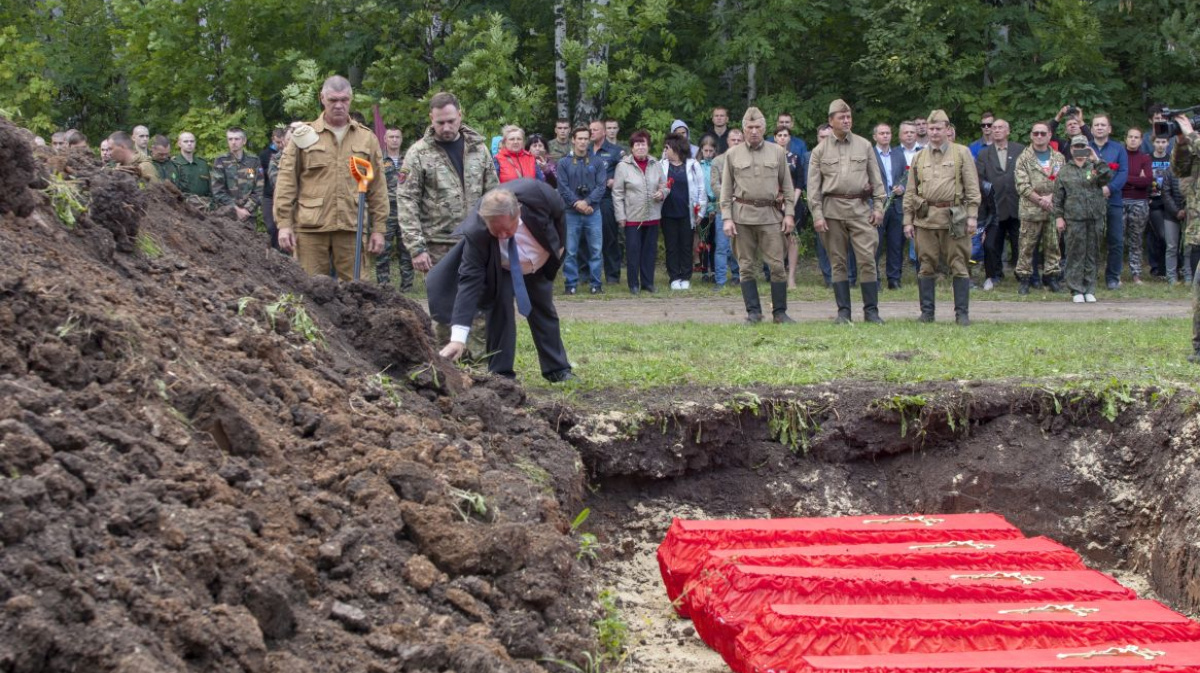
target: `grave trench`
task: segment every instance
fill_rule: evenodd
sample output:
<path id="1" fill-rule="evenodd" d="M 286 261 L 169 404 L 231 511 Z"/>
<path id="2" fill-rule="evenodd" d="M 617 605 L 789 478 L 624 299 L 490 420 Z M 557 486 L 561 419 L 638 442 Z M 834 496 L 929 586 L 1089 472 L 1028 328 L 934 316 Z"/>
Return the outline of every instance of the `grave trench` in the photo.
<path id="1" fill-rule="evenodd" d="M 672 616 L 654 555 L 672 519 L 802 517 L 885 514 L 996 512 L 1031 536 L 1044 535 L 1076 550 L 1089 567 L 1110 574 L 1139 593 L 1195 618 L 1200 612 L 1199 478 L 1200 416 L 1194 393 L 1168 395 L 1156 390 L 1126 391 L 1131 402 L 1114 403 L 1111 390 L 1053 392 L 1048 388 L 1006 384 L 832 385 L 788 391 L 674 391 L 671 401 L 647 402 L 639 411 L 583 413 L 551 408 L 559 433 L 579 449 L 592 483 L 586 527 L 600 538 L 599 582 L 614 593 L 621 618 L 631 627 L 624 671 L 662 671 L 677 667 L 704 672 L 729 670 L 694 634 L 689 622 Z"/>

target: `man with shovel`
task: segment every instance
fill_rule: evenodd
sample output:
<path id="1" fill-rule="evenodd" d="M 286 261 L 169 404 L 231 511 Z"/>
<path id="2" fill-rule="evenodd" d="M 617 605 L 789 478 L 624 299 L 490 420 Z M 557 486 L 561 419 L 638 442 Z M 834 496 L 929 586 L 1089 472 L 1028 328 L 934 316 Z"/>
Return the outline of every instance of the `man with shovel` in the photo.
<path id="1" fill-rule="evenodd" d="M 350 119 L 351 85 L 344 77 L 334 76 L 324 81 L 319 97 L 324 111 L 318 120 L 293 130 L 292 140 L 281 156 L 274 197 L 274 205 L 280 248 L 290 253 L 294 248 L 301 267 L 311 275 L 328 274 L 331 261 L 340 281 L 354 280 L 356 249 L 356 231 L 361 231 L 359 219 L 369 212 L 372 231 L 366 249 L 372 255 L 383 250 L 385 228 L 390 209 L 386 185 L 382 179 L 368 180 L 365 191 L 366 209 L 359 210 L 359 181 L 351 170 L 351 159 L 368 161 L 375 176 L 382 176 L 382 153 L 374 131 Z M 361 169 L 357 175 L 364 180 L 368 171 Z"/>

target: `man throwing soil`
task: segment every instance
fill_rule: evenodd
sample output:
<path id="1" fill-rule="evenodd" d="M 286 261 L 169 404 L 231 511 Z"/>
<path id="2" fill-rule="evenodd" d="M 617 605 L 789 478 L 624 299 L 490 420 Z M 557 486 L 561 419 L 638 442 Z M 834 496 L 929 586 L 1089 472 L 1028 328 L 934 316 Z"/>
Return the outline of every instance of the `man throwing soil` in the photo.
<path id="1" fill-rule="evenodd" d="M 383 176 L 382 151 L 373 132 L 350 118 L 351 85 L 344 77 L 332 76 L 325 81 L 319 94 L 324 111 L 320 119 L 293 130 L 292 141 L 281 155 L 274 197 L 274 205 L 280 248 L 288 252 L 294 250 L 302 268 L 312 276 L 329 273 L 331 261 L 340 281 L 353 280 L 357 218 L 357 183 L 349 168 L 351 156 L 370 160 L 376 176 Z M 382 179 L 374 179 L 368 185 L 367 200 L 372 228 L 367 249 L 372 255 L 383 251 L 385 228 L 390 209 L 387 188 Z"/>

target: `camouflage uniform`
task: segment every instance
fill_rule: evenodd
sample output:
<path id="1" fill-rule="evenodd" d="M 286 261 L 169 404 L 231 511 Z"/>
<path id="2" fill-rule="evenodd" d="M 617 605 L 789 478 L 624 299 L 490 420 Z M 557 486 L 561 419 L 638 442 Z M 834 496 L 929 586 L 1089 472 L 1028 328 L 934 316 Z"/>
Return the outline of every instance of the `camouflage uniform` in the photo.
<path id="1" fill-rule="evenodd" d="M 211 187 L 213 207 L 218 209 L 235 205 L 247 210 L 254 216 L 261 204 L 263 184 L 263 172 L 259 158 L 243 151 L 241 160 L 236 160 L 229 154 L 222 155 L 213 161 L 211 172 Z"/>
<path id="2" fill-rule="evenodd" d="M 1066 222 L 1065 237 L 1068 262 L 1064 274 L 1071 294 L 1094 294 L 1099 257 L 1099 237 L 1106 223 L 1108 204 L 1101 189 L 1111 181 L 1113 174 L 1107 163 L 1089 160 L 1081 167 L 1072 162 L 1066 164 L 1060 172 L 1055 182 L 1054 201 L 1054 218 L 1063 218 Z"/>
<path id="3" fill-rule="evenodd" d="M 435 265 L 458 239 L 452 233 L 465 218 L 470 208 L 487 192 L 499 185 L 494 163 L 484 138 L 464 124 L 460 131 L 464 139 L 463 178 L 461 182 L 451 160 L 436 142 L 432 127 L 427 130 L 424 136 L 410 147 L 397 174 L 396 201 L 398 218 L 403 237 L 403 244 L 413 257 L 428 252 Z"/>
<path id="4" fill-rule="evenodd" d="M 1019 219 L 1021 224 L 1019 235 L 1019 255 L 1015 273 L 1018 278 L 1024 280 L 1032 275 L 1032 260 L 1038 244 L 1042 244 L 1043 258 L 1043 275 L 1048 278 L 1057 276 L 1060 272 L 1061 253 L 1057 233 L 1052 214 L 1030 200 L 1031 195 L 1042 196 L 1053 194 L 1057 176 L 1067 162 L 1063 154 L 1049 147 L 1049 166 L 1044 168 L 1040 163 L 1032 146 L 1027 146 L 1017 160 L 1014 172 L 1019 201 Z"/>
<path id="5" fill-rule="evenodd" d="M 1195 250 L 1200 250 L 1200 131 L 1194 131 L 1186 136 L 1187 142 L 1176 142 L 1172 163 L 1172 171 L 1177 178 L 1186 203 L 1187 221 L 1184 236 L 1184 243 L 1190 251 L 1189 267 L 1196 258 Z M 1192 339 L 1193 353 L 1188 359 L 1195 363 L 1200 363 L 1200 274 L 1193 271 L 1193 335 Z M 1200 268 L 1199 264 L 1194 268 Z"/>
<path id="6" fill-rule="evenodd" d="M 153 167 L 160 181 L 175 183 L 177 177 L 174 163 L 169 158 L 161 161 L 152 160 Z"/>
<path id="7" fill-rule="evenodd" d="M 171 161 L 175 167 L 175 184 L 186 196 L 188 202 L 206 210 L 211 202 L 211 172 L 209 163 L 203 158 L 196 156 L 190 161 L 180 155 L 173 157 Z"/>
<path id="8" fill-rule="evenodd" d="M 390 283 L 390 264 L 394 249 L 398 249 L 401 278 L 400 290 L 406 292 L 412 289 L 414 278 L 414 270 L 411 256 L 401 240 L 396 197 L 397 176 L 403 163 L 402 157 L 397 164 L 391 157 L 384 156 L 384 174 L 388 190 L 390 208 L 385 233 L 385 247 L 376 260 L 376 281 L 385 285 Z"/>
<path id="9" fill-rule="evenodd" d="M 551 162 L 556 163 L 560 159 L 571 154 L 573 150 L 570 139 L 560 144 L 554 136 L 547 143 L 547 156 Z"/>

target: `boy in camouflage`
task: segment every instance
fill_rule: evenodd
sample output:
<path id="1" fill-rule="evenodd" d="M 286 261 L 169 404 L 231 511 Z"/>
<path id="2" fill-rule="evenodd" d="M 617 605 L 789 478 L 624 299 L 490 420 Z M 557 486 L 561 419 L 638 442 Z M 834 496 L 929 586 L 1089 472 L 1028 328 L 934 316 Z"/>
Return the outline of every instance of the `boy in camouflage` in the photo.
<path id="1" fill-rule="evenodd" d="M 1065 165 L 1055 181 L 1053 207 L 1058 231 L 1065 232 L 1067 255 L 1066 281 L 1075 303 L 1096 302 L 1094 294 L 1099 256 L 1099 236 L 1107 216 L 1107 201 L 1102 188 L 1112 180 L 1113 173 L 1108 164 L 1101 160 L 1083 135 L 1076 135 L 1071 140 L 1071 162 Z"/>

